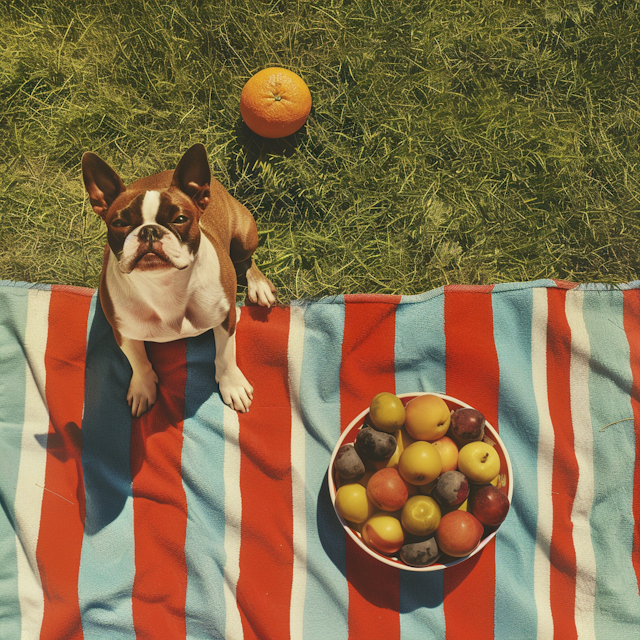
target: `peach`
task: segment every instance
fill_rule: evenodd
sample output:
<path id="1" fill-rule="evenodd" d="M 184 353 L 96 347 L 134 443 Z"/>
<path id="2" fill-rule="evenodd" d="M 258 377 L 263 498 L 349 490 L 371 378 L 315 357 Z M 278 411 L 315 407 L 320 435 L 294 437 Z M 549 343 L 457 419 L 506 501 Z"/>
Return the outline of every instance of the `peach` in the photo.
<path id="1" fill-rule="evenodd" d="M 446 435 L 432 442 L 432 444 L 438 451 L 442 460 L 442 473 L 443 473 L 457 469 L 458 461 L 458 449 L 454 441 Z"/>
<path id="2" fill-rule="evenodd" d="M 436 538 L 438 546 L 443 553 L 453 557 L 463 557 L 468 555 L 478 546 L 484 532 L 484 527 L 477 518 L 467 511 L 459 510 L 455 510 L 446 514 L 441 518 L 439 526 L 436 532 Z"/>
<path id="3" fill-rule="evenodd" d="M 397 469 L 393 467 L 388 467 L 375 472 L 368 481 L 366 489 L 367 495 L 370 501 L 379 509 L 390 512 L 398 510 L 402 508 L 406 502 L 409 496 L 409 490 L 406 483 L 400 475 Z"/>

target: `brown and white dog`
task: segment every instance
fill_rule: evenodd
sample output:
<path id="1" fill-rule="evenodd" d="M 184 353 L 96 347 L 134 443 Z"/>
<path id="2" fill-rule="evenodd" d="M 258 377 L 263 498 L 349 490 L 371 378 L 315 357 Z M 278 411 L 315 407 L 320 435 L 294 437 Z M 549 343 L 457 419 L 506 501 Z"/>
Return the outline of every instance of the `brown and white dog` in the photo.
<path id="1" fill-rule="evenodd" d="M 83 179 L 93 209 L 105 222 L 108 230 L 99 293 L 103 310 L 113 329 L 116 340 L 133 368 L 127 398 L 133 417 L 139 417 L 155 403 L 158 379 L 147 356 L 144 341 L 165 342 L 198 335 L 213 328 L 216 349 L 215 374 L 223 401 L 237 411 L 248 411 L 254 390 L 236 364 L 233 334 L 235 330 L 237 277 L 245 275 L 249 301 L 268 307 L 275 303 L 275 287 L 258 269 L 251 257 L 258 244 L 257 228 L 251 213 L 212 178 L 204 146 L 196 144 L 185 153 L 174 171 L 166 171 L 138 180 L 127 187 L 109 165 L 93 153 L 84 153 L 82 160 Z"/>

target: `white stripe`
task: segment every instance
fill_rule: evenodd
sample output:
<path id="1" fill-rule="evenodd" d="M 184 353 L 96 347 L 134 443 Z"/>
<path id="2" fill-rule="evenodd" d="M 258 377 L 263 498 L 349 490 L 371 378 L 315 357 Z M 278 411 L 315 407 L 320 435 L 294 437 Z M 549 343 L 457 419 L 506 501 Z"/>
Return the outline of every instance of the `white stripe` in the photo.
<path id="1" fill-rule="evenodd" d="M 157 215 L 160 204 L 160 192 L 154 190 L 150 191 L 146 191 L 141 207 L 141 212 L 143 220 L 143 224 L 157 224 Z"/>
<path id="2" fill-rule="evenodd" d="M 225 492 L 225 524 L 224 547 L 226 557 L 224 569 L 224 593 L 226 614 L 225 619 L 225 638 L 229 640 L 241 640 L 243 636 L 242 624 L 236 598 L 237 585 L 239 577 L 239 569 L 242 509 L 240 486 L 240 468 L 239 423 L 237 412 L 225 405 L 223 417 L 224 440 L 225 438 L 223 472 Z M 237 307 L 237 323 L 240 319 L 240 309 Z M 233 336 L 235 353 L 236 332 Z"/>
<path id="3" fill-rule="evenodd" d="M 547 288 L 533 288 L 532 346 L 532 371 L 534 392 L 539 419 L 537 470 L 538 496 L 538 510 L 534 564 L 534 592 L 538 617 L 537 639 L 546 640 L 553 637 L 553 623 L 550 599 L 550 550 L 553 520 L 552 487 L 552 474 L 555 438 L 550 416 L 547 389 L 547 333 L 548 313 Z"/>
<path id="4" fill-rule="evenodd" d="M 589 383 L 590 344 L 582 310 L 584 298 L 584 291 L 567 291 L 565 309 L 571 333 L 571 353 L 570 376 L 571 413 L 574 432 L 574 446 L 579 472 L 576 494 L 572 509 L 571 520 L 573 524 L 573 541 L 576 554 L 576 585 L 575 620 L 579 639 L 595 638 L 595 621 L 594 616 L 596 584 L 595 585 L 596 563 L 589 518 L 594 498 L 593 435 L 590 410 Z"/>
<path id="5" fill-rule="evenodd" d="M 45 480 L 49 418 L 45 392 L 45 354 L 47 342 L 49 305 L 51 296 L 51 291 L 29 290 L 25 339 L 25 350 L 27 361 L 25 384 L 25 406 L 20 458 L 15 501 L 17 561 L 18 569 L 18 593 L 22 619 L 22 640 L 39 637 L 44 613 L 44 597 L 36 555 Z"/>
<path id="6" fill-rule="evenodd" d="M 302 417 L 300 394 L 304 341 L 304 306 L 292 305 L 290 309 L 290 321 L 288 347 L 289 390 L 291 409 L 291 454 L 293 521 L 293 572 L 290 607 L 290 638 L 303 638 L 303 624 L 307 571 L 305 473 L 305 429 Z"/>

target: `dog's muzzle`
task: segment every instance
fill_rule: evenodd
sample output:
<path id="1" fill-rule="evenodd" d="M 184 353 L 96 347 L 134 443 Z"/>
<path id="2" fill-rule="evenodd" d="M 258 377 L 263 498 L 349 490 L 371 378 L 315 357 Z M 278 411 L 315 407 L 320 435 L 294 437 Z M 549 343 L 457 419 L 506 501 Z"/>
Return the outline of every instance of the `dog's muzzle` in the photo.
<path id="1" fill-rule="evenodd" d="M 167 233 L 162 227 L 158 225 L 151 225 L 145 225 L 141 227 L 138 233 L 138 240 L 140 244 L 146 244 L 153 245 L 153 243 L 158 241 Z"/>

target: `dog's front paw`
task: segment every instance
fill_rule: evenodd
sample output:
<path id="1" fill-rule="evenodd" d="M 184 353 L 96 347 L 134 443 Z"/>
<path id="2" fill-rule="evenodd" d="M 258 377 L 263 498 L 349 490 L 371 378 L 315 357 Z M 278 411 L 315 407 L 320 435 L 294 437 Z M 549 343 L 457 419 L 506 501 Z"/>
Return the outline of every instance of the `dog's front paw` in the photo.
<path id="1" fill-rule="evenodd" d="M 157 387 L 158 377 L 151 368 L 147 374 L 133 373 L 127 395 L 127 401 L 131 409 L 132 417 L 137 418 L 141 416 L 145 413 L 152 407 L 156 400 L 157 394 Z"/>
<path id="2" fill-rule="evenodd" d="M 246 275 L 247 279 L 247 297 L 251 304 L 270 307 L 276 303 L 276 297 L 275 295 L 276 289 L 269 279 L 261 273 L 255 265 L 252 265 L 251 269 L 248 270 Z"/>
<path id="3" fill-rule="evenodd" d="M 235 410 L 243 413 L 248 411 L 253 398 L 253 388 L 237 366 L 220 374 L 216 373 L 216 377 L 223 402 Z"/>

